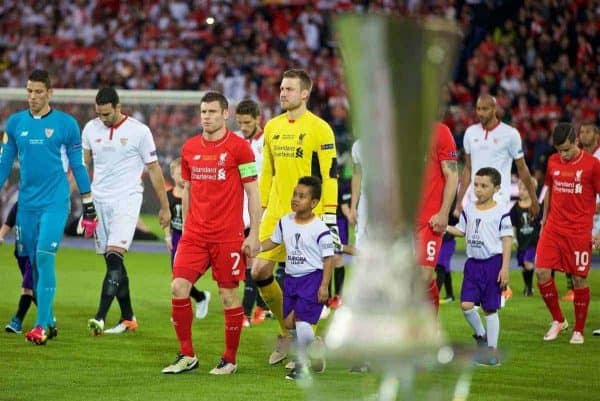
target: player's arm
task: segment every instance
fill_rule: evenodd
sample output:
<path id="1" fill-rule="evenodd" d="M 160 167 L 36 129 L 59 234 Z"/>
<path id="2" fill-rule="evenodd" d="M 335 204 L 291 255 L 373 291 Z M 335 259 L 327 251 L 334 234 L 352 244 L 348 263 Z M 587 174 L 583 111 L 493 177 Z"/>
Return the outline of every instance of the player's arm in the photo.
<path id="1" fill-rule="evenodd" d="M 268 123 L 265 127 L 264 132 L 263 159 L 259 183 L 260 206 L 263 210 L 267 208 L 269 200 L 273 178 L 275 172 L 273 155 L 270 146 L 270 126 Z"/>
<path id="2" fill-rule="evenodd" d="M 91 167 L 93 159 L 92 151 L 90 149 L 86 149 L 84 148 L 83 150 L 84 162 L 87 168 L 89 174 L 90 172 L 91 174 Z"/>
<path id="3" fill-rule="evenodd" d="M 322 219 L 330 230 L 336 252 L 341 252 L 341 242 L 339 232 L 337 225 L 337 217 L 336 213 L 337 209 L 338 192 L 337 169 L 337 154 L 335 146 L 335 139 L 334 134 L 331 128 L 327 123 L 323 122 L 322 124 L 315 127 L 317 136 L 316 151 L 320 171 L 319 171 L 322 181 L 322 189 L 321 202 L 323 209 Z"/>
<path id="4" fill-rule="evenodd" d="M 321 303 L 325 303 L 329 298 L 329 286 L 331 279 L 333 268 L 333 256 L 328 256 L 323 259 L 323 274 L 322 281 L 319 288 L 318 293 L 318 301 Z"/>
<path id="5" fill-rule="evenodd" d="M 15 203 L 8 213 L 8 216 L 6 216 L 6 220 L 0 229 L 0 244 L 4 243 L 4 238 L 17 223 L 17 209 L 19 202 L 15 202 Z"/>
<path id="6" fill-rule="evenodd" d="M 326 215 L 330 214 L 336 216 L 338 193 L 337 156 L 335 145 L 335 138 L 332 130 L 325 122 L 319 129 L 318 134 L 320 139 L 317 145 L 317 157 L 319 162 L 320 172 L 322 180 L 322 193 L 321 200 L 323 208 L 323 213 Z"/>
<path id="7" fill-rule="evenodd" d="M 15 142 L 14 137 L 9 129 L 11 125 L 11 120 L 10 118 L 8 123 L 7 121 L 7 128 L 2 137 L 2 145 L 0 149 L 0 188 L 4 187 L 4 184 L 11 172 L 14 160 L 17 154 L 17 147 Z"/>
<path id="8" fill-rule="evenodd" d="M 273 242 L 272 239 L 269 238 L 261 242 L 260 251 L 262 252 L 271 250 L 275 248 L 280 244 Z"/>
<path id="9" fill-rule="evenodd" d="M 537 196 L 537 190 L 535 182 L 525 162 L 524 156 L 514 160 L 516 165 L 519 177 L 526 187 L 532 202 L 530 209 L 530 214 L 533 219 L 539 214 L 540 209 Z"/>
<path id="10" fill-rule="evenodd" d="M 258 184 L 256 180 L 243 183 L 248 201 L 248 209 L 250 220 L 249 234 L 248 235 L 244 242 L 243 249 L 246 252 L 247 256 L 253 257 L 260 251 L 260 244 L 258 235 L 259 227 L 262 211 L 260 202 L 260 198 Z M 255 166 L 253 170 L 257 170 Z"/>
<path id="11" fill-rule="evenodd" d="M 356 225 L 358 218 L 357 208 L 361 195 L 360 191 L 362 180 L 362 167 L 360 163 L 353 163 L 353 171 L 351 181 L 351 193 L 350 212 L 350 216 L 349 220 L 351 224 Z M 363 215 L 362 218 L 366 218 Z"/>
<path id="12" fill-rule="evenodd" d="M 75 119 L 71 117 L 67 122 L 65 147 L 67 156 L 72 174 L 81 195 L 83 212 L 78 228 L 78 233 L 82 234 L 87 238 L 93 236 L 97 225 L 97 216 L 92 196 L 89 174 L 85 165 L 79 128 Z"/>
<path id="13" fill-rule="evenodd" d="M 163 229 L 169 227 L 171 216 L 168 199 L 165 188 L 165 183 L 163 173 L 158 161 L 155 161 L 150 163 L 146 164 L 147 169 L 151 183 L 160 203 L 159 218 L 159 223 Z"/>
<path id="14" fill-rule="evenodd" d="M 15 203 L 11 209 L 4 224 L 0 227 L 0 244 L 4 243 L 4 238 L 12 229 L 15 225 L 16 221 L 17 203 Z"/>
<path id="15" fill-rule="evenodd" d="M 443 233 L 448 223 L 448 217 L 455 197 L 458 184 L 458 177 L 457 162 L 454 160 L 442 160 L 440 164 L 441 164 L 442 171 L 445 178 L 445 183 L 443 193 L 442 204 L 439 211 L 434 215 L 431 218 L 429 222 L 433 230 L 437 232 Z"/>
<path id="16" fill-rule="evenodd" d="M 456 237 L 464 237 L 466 232 L 467 227 L 466 216 L 465 212 L 463 211 L 460 215 L 457 225 L 453 226 L 447 226 L 446 228 L 446 232 Z"/>
<path id="17" fill-rule="evenodd" d="M 551 204 L 550 205 L 552 193 L 551 189 L 549 189 L 546 194 L 544 198 L 543 204 L 542 217 L 540 221 L 540 227 L 543 228 L 544 226 L 550 210 Z"/>
<path id="18" fill-rule="evenodd" d="M 184 181 L 184 184 L 182 192 L 182 224 L 183 222 L 182 229 L 184 225 L 185 227 L 185 222 L 189 211 L 190 201 L 190 185 L 191 185 L 189 181 Z"/>
<path id="19" fill-rule="evenodd" d="M 509 281 L 509 270 L 511 254 L 512 242 L 512 236 L 509 235 L 501 237 L 502 245 L 502 266 L 500 271 L 498 275 L 497 281 L 503 289 L 508 285 Z"/>
<path id="20" fill-rule="evenodd" d="M 471 157 L 469 153 L 465 153 L 465 162 L 460 179 L 458 192 L 455 209 L 453 214 L 457 218 L 459 217 L 462 211 L 463 199 L 465 195 L 470 184 L 471 178 L 471 168 L 472 170 L 471 161 Z"/>
<path id="21" fill-rule="evenodd" d="M 260 252 L 267 251 L 273 249 L 279 245 L 283 243 L 283 239 L 282 224 L 280 219 L 278 223 L 275 227 L 271 236 L 271 237 L 261 242 Z"/>
<path id="22" fill-rule="evenodd" d="M 464 237 L 465 235 L 466 234 L 455 226 L 447 226 L 446 231 L 448 233 L 456 237 Z"/>
<path id="23" fill-rule="evenodd" d="M 355 256 L 358 254 L 356 247 L 355 247 L 352 245 L 350 245 L 342 244 L 342 251 L 343 253 L 348 255 Z"/>

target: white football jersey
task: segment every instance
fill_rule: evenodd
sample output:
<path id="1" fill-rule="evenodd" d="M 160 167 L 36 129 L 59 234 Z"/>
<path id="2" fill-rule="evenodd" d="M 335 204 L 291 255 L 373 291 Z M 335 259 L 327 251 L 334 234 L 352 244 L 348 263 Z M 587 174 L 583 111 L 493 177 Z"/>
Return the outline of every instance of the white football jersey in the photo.
<path id="1" fill-rule="evenodd" d="M 103 201 L 118 199 L 134 193 L 143 193 L 142 179 L 141 179 L 145 164 L 157 161 L 156 147 L 150 130 L 145 124 L 127 115 L 124 120 L 115 127 L 106 127 L 99 118 L 93 119 L 85 125 L 82 135 L 82 148 L 92 151 L 94 167 L 92 185 L 92 191 L 94 198 Z"/>
<path id="2" fill-rule="evenodd" d="M 259 180 L 262 169 L 262 165 L 264 157 L 263 151 L 264 145 L 264 134 L 262 130 L 257 133 L 251 138 L 248 141 L 251 147 L 255 157 L 256 164 L 258 175 Z M 247 195 L 244 191 L 244 202 L 243 217 L 244 225 L 247 229 L 250 225 L 250 219 L 248 207 L 248 202 Z M 235 132 L 239 137 L 245 138 L 242 132 Z"/>
<path id="3" fill-rule="evenodd" d="M 475 173 L 480 169 L 484 167 L 492 167 L 499 171 L 501 175 L 501 189 L 494 197 L 499 203 L 508 204 L 510 200 L 511 178 L 512 161 L 524 157 L 520 134 L 516 129 L 502 122 L 500 122 L 496 127 L 489 131 L 483 128 L 482 124 L 474 124 L 467 128 L 464 135 L 463 144 L 466 153 L 470 155 L 471 159 L 471 183 L 474 182 Z"/>
<path id="4" fill-rule="evenodd" d="M 303 224 L 297 224 L 294 217 L 295 213 L 292 212 L 282 217 L 276 227 L 272 235 L 271 240 L 275 243 L 279 244 L 284 243 L 287 255 L 285 266 L 285 270 L 286 274 L 296 277 L 300 277 L 318 270 L 323 269 L 323 258 L 334 255 L 334 247 L 332 238 L 329 229 L 323 221 L 316 216 L 309 223 Z"/>
<path id="5" fill-rule="evenodd" d="M 465 233 L 466 241 L 466 253 L 468 258 L 482 259 L 486 259 L 498 254 L 502 254 L 502 244 L 501 237 L 509 236 L 513 237 L 513 230 L 509 212 L 504 205 L 498 204 L 493 208 L 486 210 L 478 210 L 475 203 L 469 203 L 463 210 L 456 228 Z"/>

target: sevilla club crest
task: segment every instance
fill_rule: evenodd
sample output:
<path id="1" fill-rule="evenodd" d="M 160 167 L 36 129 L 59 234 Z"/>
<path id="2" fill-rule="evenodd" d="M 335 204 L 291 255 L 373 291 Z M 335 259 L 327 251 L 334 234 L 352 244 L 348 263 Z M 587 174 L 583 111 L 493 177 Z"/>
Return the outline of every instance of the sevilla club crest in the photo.
<path id="1" fill-rule="evenodd" d="M 45 131 L 45 135 L 48 139 L 49 138 L 53 135 L 54 131 L 54 130 L 50 128 L 46 128 Z"/>

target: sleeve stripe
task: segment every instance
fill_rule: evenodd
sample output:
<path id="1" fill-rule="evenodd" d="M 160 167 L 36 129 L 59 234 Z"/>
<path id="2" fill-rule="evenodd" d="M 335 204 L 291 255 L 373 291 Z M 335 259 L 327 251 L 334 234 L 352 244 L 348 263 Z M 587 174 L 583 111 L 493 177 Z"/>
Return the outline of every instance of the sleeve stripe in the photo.
<path id="1" fill-rule="evenodd" d="M 501 232 L 502 228 L 502 221 L 506 218 L 508 217 L 510 220 L 510 212 L 508 213 L 506 213 L 501 216 L 500 221 L 498 228 Z"/>
<path id="2" fill-rule="evenodd" d="M 321 238 L 322 238 L 327 235 L 330 235 L 330 231 L 328 230 L 325 231 L 320 234 L 319 235 L 317 239 L 317 243 L 320 243 Z"/>

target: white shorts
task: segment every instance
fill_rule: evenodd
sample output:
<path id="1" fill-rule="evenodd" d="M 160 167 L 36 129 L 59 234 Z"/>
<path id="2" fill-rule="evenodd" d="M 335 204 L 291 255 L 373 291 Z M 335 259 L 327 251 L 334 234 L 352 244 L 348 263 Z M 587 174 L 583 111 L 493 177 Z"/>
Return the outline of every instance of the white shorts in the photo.
<path id="1" fill-rule="evenodd" d="M 123 248 L 128 250 L 132 242 L 139 216 L 143 197 L 142 193 L 136 193 L 124 198 L 108 202 L 102 201 L 94 201 L 95 206 L 99 222 L 97 227 L 95 236 L 96 252 L 99 254 L 104 254 L 108 246 L 113 246 Z"/>

